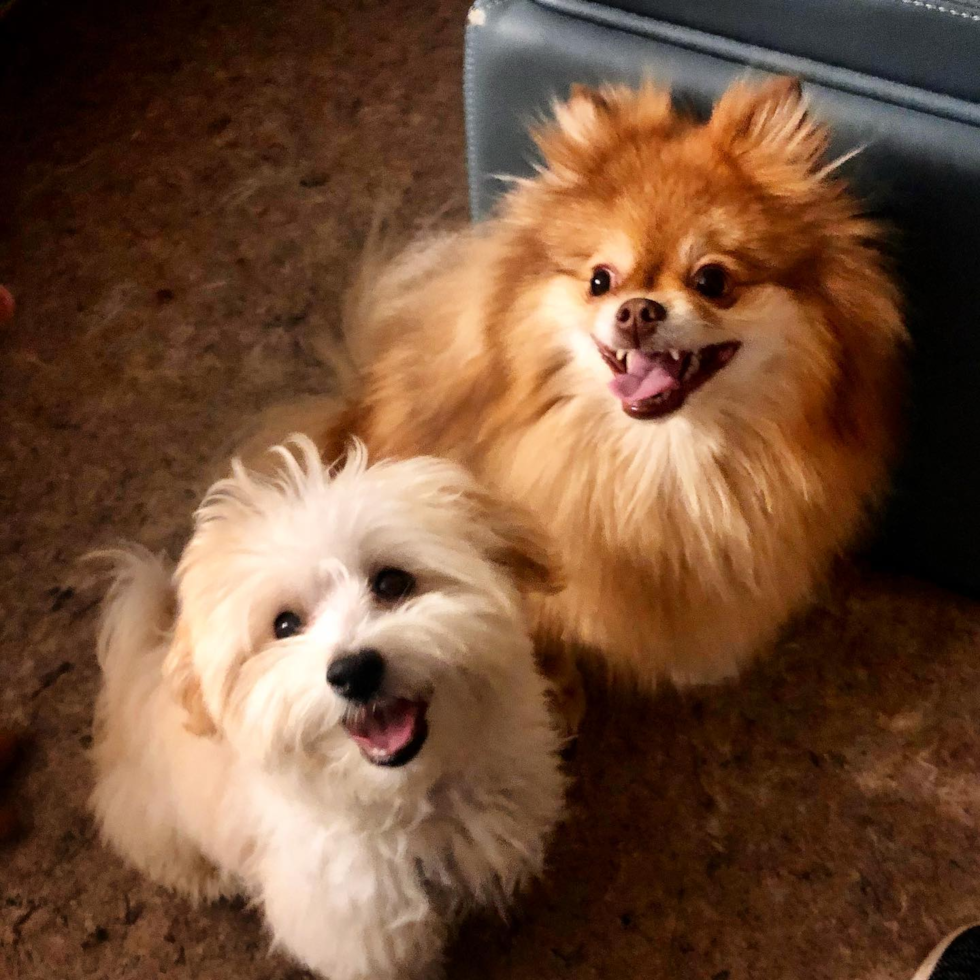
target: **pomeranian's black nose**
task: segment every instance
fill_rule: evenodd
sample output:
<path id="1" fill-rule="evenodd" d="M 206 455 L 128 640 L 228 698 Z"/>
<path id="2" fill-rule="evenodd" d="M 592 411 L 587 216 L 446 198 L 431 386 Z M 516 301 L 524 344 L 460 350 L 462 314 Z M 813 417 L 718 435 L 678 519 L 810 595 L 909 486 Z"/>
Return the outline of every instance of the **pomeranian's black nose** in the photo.
<path id="1" fill-rule="evenodd" d="M 378 693 L 384 676 L 385 664 L 382 655 L 374 649 L 366 649 L 339 657 L 327 667 L 327 680 L 337 693 L 352 701 L 359 702 L 367 702 Z"/>
<path id="2" fill-rule="evenodd" d="M 624 346 L 640 347 L 643 340 L 656 333 L 658 323 L 667 318 L 667 312 L 664 306 L 650 298 L 634 298 L 622 303 L 616 314 L 616 324 L 617 330 L 626 342 Z"/>

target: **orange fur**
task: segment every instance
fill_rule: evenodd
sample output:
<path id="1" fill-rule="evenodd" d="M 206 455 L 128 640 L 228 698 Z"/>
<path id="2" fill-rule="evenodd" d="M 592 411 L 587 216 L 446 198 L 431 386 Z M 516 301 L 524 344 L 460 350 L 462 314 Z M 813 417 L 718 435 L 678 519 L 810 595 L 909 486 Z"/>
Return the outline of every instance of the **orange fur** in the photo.
<path id="1" fill-rule="evenodd" d="M 883 486 L 891 450 L 904 330 L 896 291 L 880 255 L 881 236 L 824 160 L 828 132 L 807 113 L 796 83 L 780 79 L 758 88 L 740 83 L 723 96 L 707 124 L 674 112 L 668 94 L 656 88 L 576 90 L 537 137 L 546 162 L 536 178 L 516 183 L 493 221 L 415 246 L 371 276 L 370 302 L 362 301 L 350 341 L 361 379 L 332 427 L 336 438 L 356 433 L 376 456 L 440 453 L 464 462 L 496 489 L 540 515 L 558 545 L 569 586 L 560 594 L 531 597 L 539 641 L 590 651 L 649 687 L 667 676 L 679 682 L 712 680 L 733 673 L 806 601 L 833 558 L 851 543 Z M 644 294 L 682 311 L 700 345 L 735 337 L 743 346 L 732 362 L 665 419 L 630 419 L 606 387 L 611 374 L 588 338 L 604 307 L 587 293 L 591 270 L 602 262 L 620 266 L 615 299 Z M 709 257 L 729 270 L 733 286 L 723 299 L 708 301 L 691 288 L 692 268 Z"/>

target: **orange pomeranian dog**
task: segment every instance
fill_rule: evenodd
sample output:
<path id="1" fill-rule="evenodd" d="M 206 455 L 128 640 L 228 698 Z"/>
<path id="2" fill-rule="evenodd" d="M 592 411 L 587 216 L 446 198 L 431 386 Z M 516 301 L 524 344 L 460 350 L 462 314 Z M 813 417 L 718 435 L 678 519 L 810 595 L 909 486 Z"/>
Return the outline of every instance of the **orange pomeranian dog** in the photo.
<path id="1" fill-rule="evenodd" d="M 738 83 L 721 98 L 708 122 L 699 123 L 674 110 L 668 92 L 651 87 L 576 89 L 536 137 L 545 162 L 535 178 L 516 182 L 494 219 L 470 230 L 418 243 L 382 266 L 369 266 L 359 285 L 348 338 L 358 374 L 341 415 L 303 424 L 329 456 L 352 431 L 378 456 L 443 455 L 464 462 L 486 482 L 539 515 L 559 551 L 568 585 L 562 592 L 529 598 L 543 665 L 559 680 L 559 699 L 573 728 L 582 707 L 576 673 L 563 653 L 589 652 L 650 688 L 663 677 L 685 684 L 723 679 L 769 642 L 855 535 L 882 488 L 892 447 L 904 330 L 895 289 L 879 253 L 880 234 L 824 159 L 829 133 L 807 113 L 798 84 L 779 78 L 760 86 Z"/>

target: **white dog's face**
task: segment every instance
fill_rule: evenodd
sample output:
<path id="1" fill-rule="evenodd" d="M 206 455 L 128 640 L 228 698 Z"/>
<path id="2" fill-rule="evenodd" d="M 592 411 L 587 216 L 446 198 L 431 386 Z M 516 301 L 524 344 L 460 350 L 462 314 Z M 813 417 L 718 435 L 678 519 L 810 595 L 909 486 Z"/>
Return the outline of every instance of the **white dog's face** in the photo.
<path id="1" fill-rule="evenodd" d="M 318 767 L 386 771 L 409 765 L 438 767 L 477 748 L 501 698 L 513 696 L 507 689 L 517 657 L 530 662 L 531 648 L 521 617 L 516 583 L 545 587 L 550 563 L 540 542 L 522 522 L 476 488 L 464 471 L 447 462 L 423 458 L 367 466 L 362 452 L 353 449 L 345 466 L 334 472 L 322 465 L 311 442 L 297 439 L 293 453 L 282 451 L 283 469 L 277 480 L 262 479 L 239 468 L 211 489 L 197 514 L 196 529 L 178 568 L 180 611 L 167 669 L 198 730 L 222 734 L 241 752 L 272 766 L 287 756 L 312 760 Z"/>

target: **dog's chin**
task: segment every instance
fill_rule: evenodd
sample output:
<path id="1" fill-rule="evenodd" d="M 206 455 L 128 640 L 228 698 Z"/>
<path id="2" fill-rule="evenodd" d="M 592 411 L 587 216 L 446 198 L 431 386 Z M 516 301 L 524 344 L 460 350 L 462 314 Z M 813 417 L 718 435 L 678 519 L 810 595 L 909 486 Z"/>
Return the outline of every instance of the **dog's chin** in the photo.
<path id="1" fill-rule="evenodd" d="M 692 393 L 700 388 L 727 366 L 739 351 L 741 344 L 735 341 L 712 344 L 690 350 L 615 350 L 593 337 L 600 356 L 614 374 L 609 384 L 610 391 L 620 400 L 623 411 L 632 418 L 640 420 L 663 419 L 681 408 Z"/>
<path id="2" fill-rule="evenodd" d="M 379 697 L 365 704 L 351 707 L 346 713 L 343 724 L 348 735 L 357 746 L 366 760 L 376 766 L 395 768 L 406 765 L 417 757 L 428 737 L 427 701 L 392 697 Z"/>

